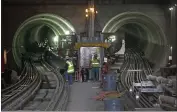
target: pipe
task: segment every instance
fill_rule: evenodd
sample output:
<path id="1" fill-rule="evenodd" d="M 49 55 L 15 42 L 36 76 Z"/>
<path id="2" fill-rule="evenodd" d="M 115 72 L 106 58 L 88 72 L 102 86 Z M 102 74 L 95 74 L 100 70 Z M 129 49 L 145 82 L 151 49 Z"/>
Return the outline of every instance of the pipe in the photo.
<path id="1" fill-rule="evenodd" d="M 172 87 L 176 89 L 177 84 L 177 80 L 176 79 L 172 79 L 170 81 L 169 79 L 168 85 L 170 86 L 174 86 Z"/>
<path id="2" fill-rule="evenodd" d="M 175 111 L 176 110 L 176 107 L 173 106 L 171 106 L 167 104 L 161 104 L 160 107 L 164 108 L 164 110 L 166 110 L 166 111 Z M 165 108 L 164 108 L 165 107 Z"/>
<path id="3" fill-rule="evenodd" d="M 175 90 L 164 85 L 161 85 L 162 88 L 166 90 L 164 91 L 168 91 L 173 95 L 171 96 L 176 96 L 176 91 Z"/>
<path id="4" fill-rule="evenodd" d="M 168 83 L 169 81 L 169 79 L 161 77 L 161 76 L 157 77 L 156 76 L 156 81 L 159 83 Z"/>
<path id="5" fill-rule="evenodd" d="M 156 76 L 150 75 L 149 76 L 148 74 L 147 79 L 152 81 L 156 80 Z"/>
<path id="6" fill-rule="evenodd" d="M 174 79 L 170 79 L 164 78 L 160 76 L 159 77 L 151 75 L 149 75 L 148 74 L 147 79 L 153 81 L 158 81 L 156 82 L 161 83 L 168 84 L 170 86 L 176 87 L 176 80 Z"/>
<path id="7" fill-rule="evenodd" d="M 159 91 L 163 91 L 163 87 L 160 83 L 158 86 L 157 84 L 157 88 Z"/>
<path id="8" fill-rule="evenodd" d="M 159 83 L 168 83 L 169 81 L 169 79 L 164 78 L 160 76 L 159 77 L 150 75 L 146 77 L 148 78 L 146 79 L 153 81 L 157 81 Z"/>
<path id="9" fill-rule="evenodd" d="M 175 97 L 165 96 L 164 95 L 160 95 L 159 97 L 159 101 L 160 105 L 163 104 L 168 104 L 173 106 L 177 105 L 177 99 Z"/>

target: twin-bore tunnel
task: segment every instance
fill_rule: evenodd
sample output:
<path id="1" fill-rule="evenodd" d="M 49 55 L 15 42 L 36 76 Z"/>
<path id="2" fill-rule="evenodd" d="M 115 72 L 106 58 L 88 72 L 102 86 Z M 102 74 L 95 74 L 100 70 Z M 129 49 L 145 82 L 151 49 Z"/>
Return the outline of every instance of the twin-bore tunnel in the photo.
<path id="1" fill-rule="evenodd" d="M 65 19 L 59 16 L 51 14 L 40 14 L 32 17 L 23 22 L 17 30 L 14 37 L 13 42 L 13 55 L 16 63 L 19 67 L 21 65 L 20 62 L 21 64 L 20 58 L 22 53 L 29 52 L 35 52 L 33 53 L 39 52 L 43 52 L 45 49 L 42 47 L 40 47 L 39 43 L 49 44 L 49 46 L 54 47 L 58 45 L 58 41 L 59 43 L 61 40 L 60 35 L 67 35 L 72 32 L 75 32 L 75 30 L 73 26 Z M 47 40 L 48 42 L 44 41 Z M 64 45 L 63 49 L 65 47 Z"/>
<path id="2" fill-rule="evenodd" d="M 125 41 L 126 47 L 136 47 L 138 46 L 144 53 L 146 58 L 150 61 L 154 63 L 156 68 L 165 64 L 167 60 L 167 56 L 169 55 L 169 50 L 168 41 L 163 31 L 159 25 L 156 22 L 146 15 L 138 12 L 126 12 L 117 15 L 107 22 L 102 31 L 104 33 L 113 33 L 115 38 L 115 40 L 111 42 L 111 45 L 109 49 L 108 48 L 110 54 L 117 52 L 120 48 L 122 39 L 126 40 Z M 13 41 L 13 54 L 15 61 L 18 66 L 20 66 L 21 60 L 20 62 L 21 53 L 28 52 L 43 52 L 44 48 L 39 47 L 38 43 L 43 43 L 47 44 L 50 46 L 55 47 L 56 45 L 54 40 L 57 36 L 59 43 L 61 40 L 60 35 L 67 35 L 72 32 L 76 32 L 74 26 L 70 22 L 63 18 L 58 15 L 48 14 L 40 14 L 32 17 L 23 22 L 19 27 L 16 32 Z M 59 49 L 64 49 L 66 48 L 59 45 Z M 44 42 L 47 38 L 48 42 L 46 43 Z"/>

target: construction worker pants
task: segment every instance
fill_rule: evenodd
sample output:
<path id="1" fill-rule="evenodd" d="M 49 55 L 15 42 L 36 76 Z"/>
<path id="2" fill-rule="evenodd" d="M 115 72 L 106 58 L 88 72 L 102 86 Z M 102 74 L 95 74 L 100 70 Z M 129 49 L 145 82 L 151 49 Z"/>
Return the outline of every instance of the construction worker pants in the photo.
<path id="1" fill-rule="evenodd" d="M 99 79 L 99 68 L 92 68 L 92 77 L 94 81 L 98 81 Z"/>
<path id="2" fill-rule="evenodd" d="M 72 76 L 74 75 L 72 73 L 67 73 L 67 72 L 65 74 L 66 81 L 69 81 L 69 85 L 72 85 L 73 81 L 72 81 Z M 68 80 L 69 79 L 69 80 Z"/>

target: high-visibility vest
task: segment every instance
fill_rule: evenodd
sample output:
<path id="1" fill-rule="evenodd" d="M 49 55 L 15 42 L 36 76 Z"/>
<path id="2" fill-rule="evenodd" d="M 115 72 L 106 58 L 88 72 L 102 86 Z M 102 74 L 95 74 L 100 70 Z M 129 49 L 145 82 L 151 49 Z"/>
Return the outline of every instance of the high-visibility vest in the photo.
<path id="1" fill-rule="evenodd" d="M 92 67 L 99 67 L 99 60 L 97 59 L 92 59 L 91 63 L 92 61 L 91 65 L 92 63 Z"/>
<path id="2" fill-rule="evenodd" d="M 74 67 L 72 61 L 67 61 L 66 63 L 68 64 L 68 68 L 67 73 L 74 73 Z"/>

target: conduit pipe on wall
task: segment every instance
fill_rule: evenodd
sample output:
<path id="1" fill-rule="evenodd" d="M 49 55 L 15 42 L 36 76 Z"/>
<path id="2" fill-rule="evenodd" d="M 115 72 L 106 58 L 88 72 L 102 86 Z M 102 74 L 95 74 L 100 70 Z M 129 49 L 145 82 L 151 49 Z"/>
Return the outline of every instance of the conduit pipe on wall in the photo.
<path id="1" fill-rule="evenodd" d="M 177 105 L 177 99 L 174 97 L 167 96 L 161 95 L 159 97 L 159 101 L 160 105 L 163 104 L 168 104 L 174 107 L 175 106 Z"/>
<path id="2" fill-rule="evenodd" d="M 148 80 L 155 81 L 159 83 L 168 84 L 170 86 L 176 86 L 176 80 L 174 79 L 168 79 L 161 76 L 157 77 L 157 76 L 148 75 L 147 78 Z"/>

